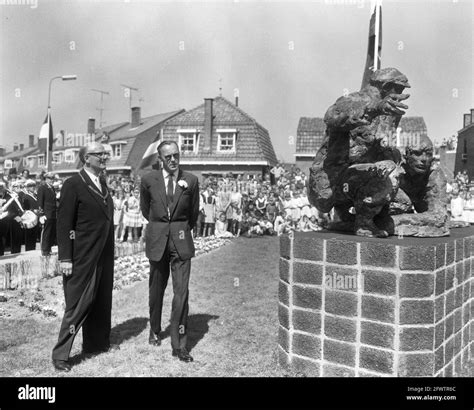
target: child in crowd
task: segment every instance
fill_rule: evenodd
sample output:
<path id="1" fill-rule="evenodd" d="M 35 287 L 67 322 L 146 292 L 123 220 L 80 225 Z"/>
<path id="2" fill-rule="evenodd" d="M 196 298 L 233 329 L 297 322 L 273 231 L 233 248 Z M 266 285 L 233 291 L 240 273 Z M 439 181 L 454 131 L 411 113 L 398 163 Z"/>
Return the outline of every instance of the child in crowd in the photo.
<path id="1" fill-rule="evenodd" d="M 463 210 L 463 219 L 471 224 L 474 224 L 474 198 L 472 192 L 472 187 L 471 190 L 466 193 Z"/>
<path id="2" fill-rule="evenodd" d="M 139 199 L 140 193 L 137 187 L 130 196 L 124 203 L 124 221 L 125 231 L 122 235 L 122 241 L 124 240 L 124 236 L 126 231 L 128 241 L 132 241 L 132 237 L 134 241 L 138 241 L 139 237 L 139 230 L 142 226 L 142 217 L 140 209 L 140 201 Z"/>
<path id="3" fill-rule="evenodd" d="M 241 209 L 238 207 L 233 206 L 233 210 L 231 226 L 231 230 L 232 234 L 236 236 L 240 236 L 241 231 L 242 213 Z"/>
<path id="4" fill-rule="evenodd" d="M 247 233 L 247 237 L 263 236 L 263 231 L 257 219 L 258 218 L 251 218 L 250 221 L 250 225 L 249 229 Z"/>
<path id="5" fill-rule="evenodd" d="M 303 215 L 299 221 L 298 224 L 298 231 L 304 232 L 308 232 L 312 230 L 311 229 L 308 224 L 309 220 L 307 215 Z"/>
<path id="6" fill-rule="evenodd" d="M 313 215 L 312 215 L 309 220 L 308 225 L 308 229 L 309 227 L 310 231 L 318 231 L 322 230 L 315 216 Z"/>
<path id="7" fill-rule="evenodd" d="M 224 212 L 221 212 L 218 219 L 215 224 L 215 234 L 216 238 L 232 238 L 233 234 L 227 230 L 227 226 L 226 215 Z"/>
<path id="8" fill-rule="evenodd" d="M 265 217 L 263 217 L 259 222 L 259 224 L 262 229 L 262 233 L 265 235 L 274 235 L 273 224 Z"/>
<path id="9" fill-rule="evenodd" d="M 203 209 L 204 211 L 204 228 L 203 235 L 204 237 L 213 235 L 214 233 L 215 220 L 216 210 L 216 199 L 210 186 L 208 186 L 207 191 L 203 193 L 203 197 L 204 205 Z"/>
<path id="10" fill-rule="evenodd" d="M 272 223 L 274 222 L 276 217 L 277 209 L 273 195 L 270 196 L 269 202 L 266 208 L 266 215 L 269 221 Z"/>
<path id="11" fill-rule="evenodd" d="M 457 191 L 453 191 L 453 196 L 451 200 L 451 220 L 456 221 L 463 221 L 464 201 L 460 191 L 456 190 Z"/>
<path id="12" fill-rule="evenodd" d="M 285 215 L 284 211 L 280 211 L 277 215 L 274 222 L 274 230 L 277 235 L 280 236 L 280 228 L 281 226 L 285 221 L 284 217 Z"/>

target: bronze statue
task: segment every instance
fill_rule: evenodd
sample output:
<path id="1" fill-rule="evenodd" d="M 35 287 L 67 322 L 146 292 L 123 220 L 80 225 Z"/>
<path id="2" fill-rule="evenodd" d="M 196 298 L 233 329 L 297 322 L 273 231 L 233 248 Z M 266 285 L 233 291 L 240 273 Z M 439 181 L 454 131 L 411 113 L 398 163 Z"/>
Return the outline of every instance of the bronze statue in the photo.
<path id="1" fill-rule="evenodd" d="M 413 146 L 407 146 L 405 150 L 403 168 L 405 172 L 400 179 L 400 187 L 395 199 L 390 205 L 390 212 L 393 216 L 395 230 L 394 234 L 409 236 L 436 237 L 449 235 L 449 228 L 447 208 L 448 198 L 446 191 L 447 179 L 442 169 L 436 166 L 433 160 L 433 144 L 427 136 L 421 136 L 418 143 Z"/>
<path id="2" fill-rule="evenodd" d="M 360 91 L 341 97 L 326 112 L 324 120 L 327 126 L 325 140 L 317 153 L 310 171 L 308 195 L 310 202 L 322 212 L 329 212 L 334 206 L 336 222 L 330 225 L 330 229 L 354 231 L 357 235 L 383 237 L 388 236 L 386 224 L 389 204 L 396 193 L 396 188 L 393 184 L 399 176 L 397 165 L 401 160 L 399 151 L 381 144 L 386 132 L 397 125 L 407 106 L 401 102 L 410 96 L 402 93 L 404 89 L 410 86 L 405 75 L 392 67 L 374 71 L 368 85 Z M 374 175 L 373 170 L 390 169 L 390 172 L 379 172 Z M 353 205 L 355 209 L 355 216 L 348 211 Z M 381 161 L 391 161 L 392 163 L 377 164 Z M 375 218 L 382 213 L 378 222 Z M 349 197 L 340 193 L 350 193 Z"/>
<path id="3" fill-rule="evenodd" d="M 334 207 L 335 221 L 327 226 L 332 230 L 351 231 L 360 236 L 386 237 L 390 234 L 421 236 L 442 236 L 448 234 L 446 204 L 446 179 L 441 169 L 433 167 L 433 146 L 428 137 L 422 137 L 418 144 L 407 145 L 403 159 L 399 149 L 393 144 L 386 144 L 388 135 L 396 129 L 407 106 L 401 102 L 410 96 L 402 92 L 410 86 L 405 75 L 393 67 L 376 70 L 372 75 L 369 84 L 360 91 L 341 97 L 327 110 L 324 120 L 327 126 L 325 139 L 317 153 L 310 171 L 308 198 L 317 209 L 327 214 Z"/>

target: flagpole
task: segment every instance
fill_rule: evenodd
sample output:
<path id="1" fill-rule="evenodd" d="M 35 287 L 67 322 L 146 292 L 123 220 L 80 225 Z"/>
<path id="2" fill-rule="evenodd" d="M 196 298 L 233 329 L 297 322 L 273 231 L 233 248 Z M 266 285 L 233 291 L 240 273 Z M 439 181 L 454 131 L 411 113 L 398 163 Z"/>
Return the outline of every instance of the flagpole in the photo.
<path id="1" fill-rule="evenodd" d="M 47 116 L 48 118 L 48 131 L 46 145 L 46 170 L 47 172 L 51 171 L 50 166 L 49 158 L 50 154 L 49 146 L 50 142 L 50 137 L 51 131 L 50 133 L 51 125 L 51 110 L 48 102 Z"/>
<path id="2" fill-rule="evenodd" d="M 379 65 L 379 48 L 380 20 L 380 12 L 381 0 L 376 0 L 375 5 L 375 31 L 374 52 L 374 71 L 378 70 L 380 68 Z"/>

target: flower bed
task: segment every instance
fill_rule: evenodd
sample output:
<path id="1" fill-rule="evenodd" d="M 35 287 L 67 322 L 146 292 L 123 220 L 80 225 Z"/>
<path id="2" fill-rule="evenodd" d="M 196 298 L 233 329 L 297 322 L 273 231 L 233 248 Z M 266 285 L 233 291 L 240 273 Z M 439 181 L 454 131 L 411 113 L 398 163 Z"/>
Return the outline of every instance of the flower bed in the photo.
<path id="1" fill-rule="evenodd" d="M 57 274 L 56 261 L 51 260 L 47 275 L 43 276 L 40 280 L 29 283 L 20 281 L 11 282 L 12 286 L 17 283 L 17 287 L 3 291 L 0 295 L 0 318 L 23 318 L 34 315 L 49 319 L 55 318 L 62 315 L 64 311 L 64 296 L 62 288 L 62 276 Z M 137 282 L 148 279 L 149 271 L 149 262 L 144 253 L 144 245 L 141 241 L 136 243 L 122 243 L 116 244 L 114 274 L 114 292 L 130 286 Z M 205 238 L 195 238 L 196 257 L 208 253 L 231 242 L 229 239 L 216 238 L 212 236 Z"/>

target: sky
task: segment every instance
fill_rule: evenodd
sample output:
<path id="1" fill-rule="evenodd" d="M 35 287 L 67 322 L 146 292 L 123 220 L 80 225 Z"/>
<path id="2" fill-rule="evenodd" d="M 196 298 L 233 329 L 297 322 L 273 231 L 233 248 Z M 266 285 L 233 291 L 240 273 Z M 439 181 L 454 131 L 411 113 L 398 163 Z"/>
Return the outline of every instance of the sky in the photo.
<path id="1" fill-rule="evenodd" d="M 288 162 L 294 161 L 295 137 L 300 116 L 323 117 L 328 108 L 342 93 L 359 91 L 366 57 L 371 2 L 364 0 L 274 1 L 205 1 L 71 0 L 0 0 L 1 32 L 0 41 L 0 145 L 10 150 L 14 143 L 27 143 L 29 133 L 37 137 L 46 114 L 49 81 L 52 77 L 71 74 L 77 75 L 77 81 L 54 81 L 52 85 L 51 108 L 54 132 L 86 133 L 88 118 L 93 117 L 99 123 L 100 94 L 90 89 L 99 89 L 109 92 L 104 97 L 103 123 L 108 125 L 129 120 L 129 102 L 122 84 L 138 88 L 138 93 L 132 93 L 132 106 L 140 105 L 143 117 L 184 108 L 188 110 L 202 104 L 204 98 L 222 95 L 233 102 L 236 90 L 239 95 L 239 106 L 268 130 L 278 158 Z M 407 116 L 424 116 L 430 137 L 436 142 L 450 136 L 462 128 L 462 115 L 474 107 L 473 77 L 474 9 L 471 0 L 384 1 L 382 8 L 382 67 L 396 67 L 408 77 L 410 83 Z"/>

